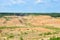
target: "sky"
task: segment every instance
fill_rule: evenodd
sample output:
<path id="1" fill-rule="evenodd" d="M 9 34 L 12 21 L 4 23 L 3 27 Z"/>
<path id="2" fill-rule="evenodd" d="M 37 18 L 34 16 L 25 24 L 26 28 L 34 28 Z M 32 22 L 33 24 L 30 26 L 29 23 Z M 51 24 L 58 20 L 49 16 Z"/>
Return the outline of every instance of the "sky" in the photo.
<path id="1" fill-rule="evenodd" d="M 11 12 L 24 13 L 60 13 L 60 0 L 0 0 L 0 12 Z"/>

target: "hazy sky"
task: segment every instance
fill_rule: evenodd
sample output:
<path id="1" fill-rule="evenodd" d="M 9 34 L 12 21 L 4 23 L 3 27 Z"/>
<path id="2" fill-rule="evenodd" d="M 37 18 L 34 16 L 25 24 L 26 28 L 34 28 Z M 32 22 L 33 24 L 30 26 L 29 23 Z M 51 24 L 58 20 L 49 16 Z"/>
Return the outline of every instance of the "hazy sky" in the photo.
<path id="1" fill-rule="evenodd" d="M 46 12 L 50 12 L 48 13 L 55 12 L 60 12 L 60 0 L 0 0 L 0 12 L 29 12 L 33 13 L 32 12 L 40 13 L 43 12 L 41 13 Z"/>

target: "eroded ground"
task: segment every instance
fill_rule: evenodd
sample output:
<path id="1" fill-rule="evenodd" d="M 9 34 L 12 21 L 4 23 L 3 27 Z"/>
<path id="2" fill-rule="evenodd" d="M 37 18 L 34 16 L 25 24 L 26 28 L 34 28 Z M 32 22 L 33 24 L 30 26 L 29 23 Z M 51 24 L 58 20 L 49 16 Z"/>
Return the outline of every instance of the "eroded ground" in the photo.
<path id="1" fill-rule="evenodd" d="M 29 16 L 22 16 L 24 17 L 18 16 L 5 16 L 1 18 L 0 19 L 0 40 L 50 40 L 51 37 L 60 37 L 60 18 L 54 18 L 50 16 L 44 15 L 46 16 L 41 15 L 37 16 L 33 16 L 31 15 Z"/>

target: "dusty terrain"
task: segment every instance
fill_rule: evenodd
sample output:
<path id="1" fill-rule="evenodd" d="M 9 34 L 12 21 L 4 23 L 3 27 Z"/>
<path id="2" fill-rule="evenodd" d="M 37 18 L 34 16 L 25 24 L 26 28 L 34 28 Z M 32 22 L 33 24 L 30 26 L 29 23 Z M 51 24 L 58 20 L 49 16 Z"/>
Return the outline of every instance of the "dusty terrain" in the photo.
<path id="1" fill-rule="evenodd" d="M 50 16 L 46 15 L 34 16 L 30 16 L 32 15 L 28 16 L 22 16 L 24 17 L 18 16 L 5 16 L 1 18 L 0 19 L 0 26 L 26 26 L 26 24 L 30 25 L 30 24 L 34 26 L 38 26 L 47 25 L 56 27 L 60 27 L 60 18 L 54 18 Z"/>
<path id="2" fill-rule="evenodd" d="M 56 17 L 58 18 L 56 18 L 46 15 L 42 15 L 36 16 L 31 15 L 27 16 L 4 16 L 0 18 L 0 40 L 44 40 L 42 39 L 47 40 L 49 40 L 49 38 L 55 36 L 55 37 L 59 36 L 60 38 L 60 18 Z"/>

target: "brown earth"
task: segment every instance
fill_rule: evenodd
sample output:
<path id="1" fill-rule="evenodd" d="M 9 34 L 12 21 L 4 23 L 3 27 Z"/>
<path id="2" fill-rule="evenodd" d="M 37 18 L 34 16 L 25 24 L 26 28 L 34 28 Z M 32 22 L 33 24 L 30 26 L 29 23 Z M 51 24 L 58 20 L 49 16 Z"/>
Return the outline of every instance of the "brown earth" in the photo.
<path id="1" fill-rule="evenodd" d="M 5 26 L 10 27 L 11 27 L 17 26 L 16 27 L 20 26 L 18 27 L 22 26 L 24 27 L 18 28 L 10 28 L 0 29 L 0 40 L 2 40 L 6 38 L 6 40 L 9 40 L 7 39 L 12 40 L 20 40 L 20 36 L 21 37 L 25 40 L 34 40 L 32 39 L 39 40 L 41 38 L 43 38 L 43 36 L 46 37 L 44 35 L 42 36 L 38 35 L 40 34 L 44 34 L 45 33 L 52 32 L 50 33 L 56 32 L 56 30 L 52 30 L 47 28 L 41 27 L 38 26 L 45 26 L 43 25 L 49 26 L 60 27 L 60 18 L 54 18 L 50 16 L 46 15 L 34 16 L 30 15 L 28 16 L 22 16 L 24 17 L 20 16 L 5 16 L 1 18 L 0 19 L 0 27 L 4 26 L 5 28 Z M 8 35 L 9 37 L 12 33 L 14 37 L 15 38 L 8 38 Z M 31 27 L 28 27 L 29 25 Z M 54 35 L 52 34 L 54 37 L 55 33 Z M 48 34 L 47 38 L 49 36 Z M 25 27 L 26 25 L 27 27 Z M 33 26 L 33 27 L 32 28 L 32 26 Z M 36 27 L 35 28 L 35 26 L 36 26 Z M 50 36 L 51 38 L 51 35 Z"/>
<path id="2" fill-rule="evenodd" d="M 60 27 L 60 18 L 54 18 L 50 16 L 46 16 L 45 14 L 45 16 L 41 15 L 42 16 L 34 16 L 30 19 L 27 21 L 30 22 L 31 25 L 37 26 L 41 26 L 45 25 L 49 26 Z"/>
<path id="3" fill-rule="evenodd" d="M 22 31 L 22 32 L 26 31 L 30 31 L 41 32 L 52 32 L 54 31 L 46 28 L 43 28 L 39 27 L 39 30 L 36 26 L 35 28 L 16 28 L 12 30 L 17 31 Z M 9 32 L 13 29 L 8 28 L 4 29 L 1 30 L 4 32 Z M 4 30 L 5 31 L 3 31 L 3 30 Z"/>
<path id="4" fill-rule="evenodd" d="M 35 26 L 37 26 L 47 25 L 51 26 L 60 27 L 60 18 L 54 18 L 50 16 L 46 15 L 34 16 L 29 15 L 31 16 L 22 16 L 24 17 L 18 16 L 7 16 L 0 18 L 0 26 L 26 26 L 26 24 L 30 25 L 28 24 Z M 12 18 L 8 20 L 5 19 L 8 18 Z"/>

